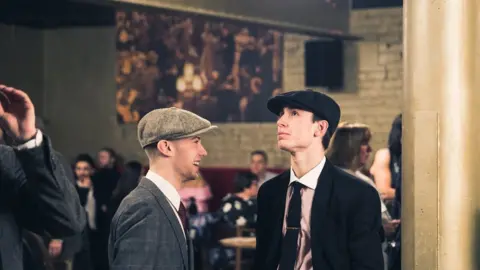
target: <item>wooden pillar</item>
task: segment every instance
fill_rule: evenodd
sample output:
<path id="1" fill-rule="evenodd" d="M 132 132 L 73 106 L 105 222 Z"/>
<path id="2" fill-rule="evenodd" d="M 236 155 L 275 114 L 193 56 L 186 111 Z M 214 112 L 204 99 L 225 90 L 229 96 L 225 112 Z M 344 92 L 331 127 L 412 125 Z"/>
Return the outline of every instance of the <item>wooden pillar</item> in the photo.
<path id="1" fill-rule="evenodd" d="M 404 82 L 403 147 L 402 231 L 402 269 L 409 270 L 441 269 L 446 270 L 470 270 L 477 269 L 473 255 L 476 237 L 475 226 L 477 202 L 475 191 L 480 180 L 480 137 L 478 125 L 480 125 L 480 96 L 479 71 L 478 36 L 480 31 L 479 16 L 479 3 L 475 0 L 441 1 L 410 0 L 404 2 Z"/>

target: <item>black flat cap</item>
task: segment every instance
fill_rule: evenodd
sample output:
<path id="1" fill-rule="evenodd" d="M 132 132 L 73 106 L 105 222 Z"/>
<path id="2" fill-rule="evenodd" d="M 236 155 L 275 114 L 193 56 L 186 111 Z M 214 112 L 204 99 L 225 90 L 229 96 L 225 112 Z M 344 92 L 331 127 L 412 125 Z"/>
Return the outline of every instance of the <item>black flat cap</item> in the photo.
<path id="1" fill-rule="evenodd" d="M 330 135 L 333 135 L 336 129 L 340 119 L 341 111 L 339 105 L 330 97 L 325 94 L 308 89 L 306 90 L 300 90 L 283 93 L 269 99 L 267 103 L 267 107 L 273 114 L 279 115 L 285 107 L 295 108 L 311 112 L 317 116 L 325 120 L 329 123 L 329 127 Z"/>

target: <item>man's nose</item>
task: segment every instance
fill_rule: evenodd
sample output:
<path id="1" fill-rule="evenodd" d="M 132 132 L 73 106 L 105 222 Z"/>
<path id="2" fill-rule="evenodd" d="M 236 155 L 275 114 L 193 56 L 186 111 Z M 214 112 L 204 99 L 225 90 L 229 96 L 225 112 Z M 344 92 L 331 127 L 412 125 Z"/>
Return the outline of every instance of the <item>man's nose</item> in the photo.
<path id="1" fill-rule="evenodd" d="M 279 117 L 277 121 L 277 126 L 279 126 L 286 127 L 287 125 L 285 117 L 285 115 L 283 115 Z"/>

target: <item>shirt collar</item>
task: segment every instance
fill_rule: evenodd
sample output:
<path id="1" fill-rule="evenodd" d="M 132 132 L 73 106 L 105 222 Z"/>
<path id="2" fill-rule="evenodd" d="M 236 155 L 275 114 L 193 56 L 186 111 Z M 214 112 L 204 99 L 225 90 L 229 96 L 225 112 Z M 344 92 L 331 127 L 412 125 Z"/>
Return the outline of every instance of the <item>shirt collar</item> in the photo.
<path id="1" fill-rule="evenodd" d="M 150 170 L 149 170 L 146 175 L 145 177 L 152 181 L 160 190 L 167 198 L 174 208 L 178 211 L 180 206 L 181 199 L 179 194 L 175 187 L 161 176 Z"/>
<path id="2" fill-rule="evenodd" d="M 300 178 L 297 177 L 294 172 L 292 168 L 290 170 L 290 180 L 289 184 L 290 184 L 295 181 L 297 181 L 311 189 L 315 190 L 320 175 L 322 171 L 326 161 L 326 160 L 325 156 L 323 158 L 319 164 L 318 164 L 303 176 Z"/>

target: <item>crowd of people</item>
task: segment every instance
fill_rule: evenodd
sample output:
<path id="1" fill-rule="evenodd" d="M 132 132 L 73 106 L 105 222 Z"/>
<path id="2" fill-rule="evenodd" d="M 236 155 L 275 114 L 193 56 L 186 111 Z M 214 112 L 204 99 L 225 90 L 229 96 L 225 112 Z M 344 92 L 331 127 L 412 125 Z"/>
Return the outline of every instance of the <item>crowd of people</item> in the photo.
<path id="1" fill-rule="evenodd" d="M 208 201 L 214 196 L 207 181 L 200 175 L 200 162 L 208 153 L 201 143 L 201 136 L 217 128 L 206 119 L 189 111 L 174 107 L 153 110 L 141 118 L 138 125 L 139 142 L 149 160 L 148 167 L 136 161 L 123 162 L 113 149 L 105 148 L 98 151 L 96 159 L 85 153 L 77 156 L 72 167 L 61 154 L 54 150 L 30 99 L 23 91 L 1 85 L 0 123 L 2 128 L 1 185 L 0 228 L 3 232 L 0 247 L 0 269 L 96 269 L 226 269 L 236 260 L 237 252 L 220 244 L 221 237 L 239 235 L 256 238 L 256 249 L 243 252 L 252 269 L 333 269 L 400 270 L 401 147 L 401 114 L 394 119 L 387 147 L 376 152 L 372 166 L 368 166 L 372 133 L 367 125 L 359 123 L 340 122 L 340 106 L 327 95 L 309 90 L 287 92 L 269 99 L 267 107 L 277 118 L 277 137 L 279 149 L 291 153 L 291 168 L 279 174 L 267 172 L 268 157 L 263 150 L 252 151 L 250 158 L 250 172 L 240 172 L 234 179 L 234 189 L 223 198 L 218 209 L 209 209 Z M 171 123 L 172 119 L 180 119 L 181 123 Z"/>

